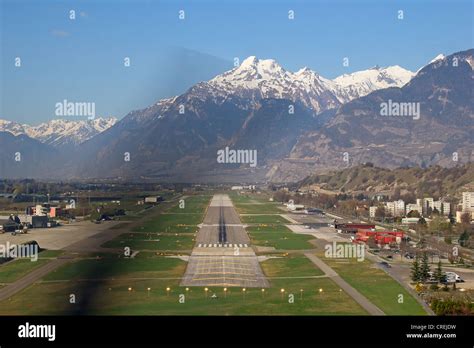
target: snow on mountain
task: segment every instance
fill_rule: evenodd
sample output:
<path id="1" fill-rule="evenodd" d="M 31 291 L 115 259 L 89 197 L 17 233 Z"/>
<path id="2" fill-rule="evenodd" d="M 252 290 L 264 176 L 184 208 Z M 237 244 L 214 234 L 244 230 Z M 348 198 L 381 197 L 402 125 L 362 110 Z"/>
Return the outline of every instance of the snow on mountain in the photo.
<path id="1" fill-rule="evenodd" d="M 411 78 L 416 74 L 397 65 L 385 68 L 381 68 L 377 66 L 367 70 L 360 71 L 350 74 L 345 74 L 338 77 L 333 80 L 337 86 L 336 92 L 340 98 L 344 103 L 356 98 L 364 96 L 376 90 L 392 87 L 401 87 L 411 80 Z"/>
<path id="2" fill-rule="evenodd" d="M 31 126 L 26 124 L 20 124 L 12 121 L 0 120 L 0 131 L 10 132 L 14 135 L 24 134 L 43 143 L 54 146 L 77 145 L 110 128 L 117 122 L 117 118 L 98 118 L 91 120 L 75 120 L 55 119 L 35 126 Z"/>
<path id="3" fill-rule="evenodd" d="M 445 57 L 445 55 L 444 54 L 440 54 L 438 55 L 427 64 L 429 64 L 433 63 L 439 60 L 443 60 Z"/>
<path id="4" fill-rule="evenodd" d="M 254 56 L 250 56 L 237 67 L 213 78 L 209 81 L 198 84 L 189 91 L 199 94 L 210 95 L 214 97 L 219 97 L 223 100 L 229 96 L 234 95 L 252 100 L 263 98 L 287 99 L 300 102 L 305 106 L 313 110 L 316 114 L 326 110 L 334 108 L 351 100 L 368 94 L 376 90 L 391 87 L 400 87 L 407 83 L 414 75 L 414 73 L 398 66 L 393 66 L 385 68 L 374 68 L 340 76 L 333 80 L 327 79 L 306 67 L 296 72 L 287 71 L 272 59 L 259 59 Z"/>
<path id="5" fill-rule="evenodd" d="M 435 57 L 427 64 L 419 68 L 416 72 L 417 75 L 422 69 L 428 66 L 433 63 L 438 62 L 439 62 L 443 61 L 446 57 L 443 53 L 439 54 Z"/>

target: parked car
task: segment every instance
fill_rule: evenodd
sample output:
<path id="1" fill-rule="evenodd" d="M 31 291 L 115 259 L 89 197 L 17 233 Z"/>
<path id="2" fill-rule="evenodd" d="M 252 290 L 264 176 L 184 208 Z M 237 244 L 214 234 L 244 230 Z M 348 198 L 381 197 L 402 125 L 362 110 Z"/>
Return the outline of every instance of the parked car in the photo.
<path id="1" fill-rule="evenodd" d="M 446 280 L 448 283 L 452 283 L 456 282 L 457 283 L 464 282 L 464 281 L 459 275 L 454 272 L 445 272 L 446 276 Z"/>
<path id="2" fill-rule="evenodd" d="M 391 268 L 391 266 L 388 262 L 384 261 L 383 261 L 379 263 L 381 264 L 380 265 L 385 267 L 387 268 Z"/>

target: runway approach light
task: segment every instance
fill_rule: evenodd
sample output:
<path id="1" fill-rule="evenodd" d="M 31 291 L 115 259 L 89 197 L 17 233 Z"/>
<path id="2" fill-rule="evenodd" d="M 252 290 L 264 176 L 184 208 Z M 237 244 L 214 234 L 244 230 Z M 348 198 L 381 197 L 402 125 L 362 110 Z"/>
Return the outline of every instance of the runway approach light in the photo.
<path id="1" fill-rule="evenodd" d="M 321 293 L 324 291 L 322 290 L 324 289 L 320 288 L 319 291 Z"/>
<path id="2" fill-rule="evenodd" d="M 132 288 L 130 287 L 129 286 L 128 291 L 132 291 Z"/>

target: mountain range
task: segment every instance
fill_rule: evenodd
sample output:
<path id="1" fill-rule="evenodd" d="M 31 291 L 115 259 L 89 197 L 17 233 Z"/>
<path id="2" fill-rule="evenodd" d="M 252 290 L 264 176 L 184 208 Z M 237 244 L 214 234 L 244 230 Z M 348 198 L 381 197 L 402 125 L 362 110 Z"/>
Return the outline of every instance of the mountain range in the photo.
<path id="1" fill-rule="evenodd" d="M 99 118 L 101 117 L 90 120 L 76 120 L 56 119 L 45 122 L 35 126 L 0 119 L 0 132 L 8 132 L 14 135 L 24 134 L 45 144 L 51 145 L 55 147 L 61 147 L 73 145 L 78 145 L 90 139 L 96 135 L 111 127 L 117 122 L 117 118 Z"/>
<path id="2" fill-rule="evenodd" d="M 121 120 L 102 129 L 98 134 L 81 138 L 65 153 L 58 145 L 64 137 L 48 137 L 47 133 L 29 132 L 43 146 L 36 146 L 48 159 L 48 148 L 55 146 L 59 152 L 53 160 L 58 166 L 50 166 L 49 170 L 24 170 L 8 165 L 12 155 L 1 150 L 2 175 L 17 177 L 52 177 L 72 179 L 109 178 L 145 179 L 175 181 L 297 181 L 317 171 L 339 168 L 368 161 L 382 167 L 443 165 L 449 166 L 472 161 L 474 125 L 473 68 L 473 49 L 446 56 L 440 55 L 415 73 L 397 66 L 383 68 L 377 67 L 328 80 L 306 67 L 296 72 L 287 71 L 274 60 L 249 57 L 238 66 L 206 82 L 198 83 L 179 96 L 161 100 L 145 109 L 132 111 Z M 246 164 L 219 164 L 216 160 L 216 152 L 225 147 L 246 150 L 258 150 L 258 166 L 252 169 Z M 381 116 L 381 103 L 419 103 L 420 118 Z M 0 145 L 15 142 L 18 146 L 21 139 L 0 133 Z M 1 127 L 11 133 L 29 135 L 27 131 L 16 132 Z"/>

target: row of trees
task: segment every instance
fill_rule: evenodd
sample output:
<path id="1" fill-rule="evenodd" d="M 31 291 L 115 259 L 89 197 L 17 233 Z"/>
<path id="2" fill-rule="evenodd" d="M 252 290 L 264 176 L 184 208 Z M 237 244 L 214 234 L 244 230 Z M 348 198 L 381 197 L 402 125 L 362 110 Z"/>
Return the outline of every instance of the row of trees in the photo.
<path id="1" fill-rule="evenodd" d="M 420 261 L 418 255 L 417 255 L 412 265 L 411 272 L 411 278 L 413 282 L 425 282 L 431 279 L 443 284 L 446 280 L 446 276 L 442 270 L 441 261 L 439 261 L 437 267 L 432 276 L 431 276 L 430 272 L 431 272 L 427 253 L 423 253 Z"/>

